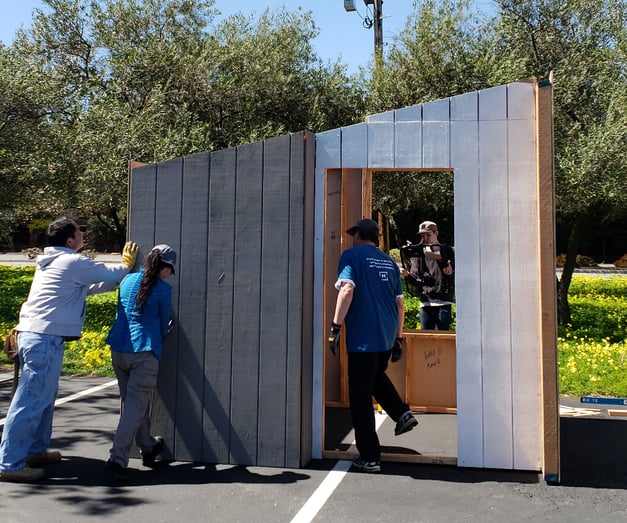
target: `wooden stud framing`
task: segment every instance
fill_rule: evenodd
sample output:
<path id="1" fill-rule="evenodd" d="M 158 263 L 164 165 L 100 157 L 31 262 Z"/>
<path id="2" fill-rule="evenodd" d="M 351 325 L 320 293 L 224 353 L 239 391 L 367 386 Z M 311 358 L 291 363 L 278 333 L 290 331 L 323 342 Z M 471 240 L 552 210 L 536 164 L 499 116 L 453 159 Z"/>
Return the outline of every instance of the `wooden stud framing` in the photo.
<path id="1" fill-rule="evenodd" d="M 542 394 L 543 456 L 542 469 L 546 482 L 559 483 L 560 469 L 559 420 L 557 350 L 557 327 L 555 259 L 553 138 L 553 113 L 552 82 L 536 84 L 536 143 L 538 178 L 537 194 L 539 226 L 538 249 L 540 256 L 540 321 L 542 368 Z"/>

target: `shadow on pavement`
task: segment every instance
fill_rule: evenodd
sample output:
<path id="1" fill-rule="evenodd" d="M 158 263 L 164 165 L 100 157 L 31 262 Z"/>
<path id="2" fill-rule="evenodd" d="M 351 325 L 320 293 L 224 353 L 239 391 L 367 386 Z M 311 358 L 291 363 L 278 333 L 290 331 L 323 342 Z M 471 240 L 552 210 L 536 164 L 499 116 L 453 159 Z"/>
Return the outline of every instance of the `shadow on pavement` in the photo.
<path id="1" fill-rule="evenodd" d="M 72 485 L 84 487 L 105 486 L 119 487 L 130 486 L 174 485 L 188 485 L 228 483 L 253 484 L 287 484 L 311 478 L 308 474 L 277 469 L 263 468 L 263 473 L 255 472 L 244 466 L 206 464 L 183 462 L 158 462 L 154 468 L 150 469 L 141 466 L 139 460 L 132 460 L 128 467 L 131 474 L 130 481 L 121 483 L 113 481 L 105 474 L 104 465 L 104 460 L 96 460 L 78 456 L 66 456 L 60 463 L 47 467 L 48 476 L 38 484 L 61 485 Z"/>

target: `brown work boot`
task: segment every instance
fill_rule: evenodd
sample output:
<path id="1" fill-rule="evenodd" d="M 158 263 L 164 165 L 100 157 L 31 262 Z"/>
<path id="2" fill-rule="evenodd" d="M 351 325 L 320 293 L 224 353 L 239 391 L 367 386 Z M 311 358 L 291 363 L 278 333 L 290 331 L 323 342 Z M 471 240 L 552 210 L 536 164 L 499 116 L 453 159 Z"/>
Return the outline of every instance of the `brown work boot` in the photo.
<path id="1" fill-rule="evenodd" d="M 61 460 L 62 454 L 58 451 L 46 451 L 43 453 L 27 457 L 26 462 L 29 466 L 50 464 L 55 463 Z"/>
<path id="2" fill-rule="evenodd" d="M 8 472 L 0 472 L 0 481 L 15 482 L 30 482 L 35 481 L 44 477 L 45 475 L 45 470 L 38 468 L 33 468 L 26 466 L 18 471 Z"/>

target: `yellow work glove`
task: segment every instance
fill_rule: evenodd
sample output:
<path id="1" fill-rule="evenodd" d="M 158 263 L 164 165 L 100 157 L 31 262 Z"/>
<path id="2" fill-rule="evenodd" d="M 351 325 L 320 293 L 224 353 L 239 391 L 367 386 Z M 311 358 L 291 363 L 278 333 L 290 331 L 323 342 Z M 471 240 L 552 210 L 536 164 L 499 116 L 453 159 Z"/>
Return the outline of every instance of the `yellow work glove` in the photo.
<path id="1" fill-rule="evenodd" d="M 131 270 L 134 268 L 136 261 L 138 253 L 138 245 L 132 241 L 128 241 L 125 245 L 122 252 L 122 256 L 121 263 L 127 266 Z"/>

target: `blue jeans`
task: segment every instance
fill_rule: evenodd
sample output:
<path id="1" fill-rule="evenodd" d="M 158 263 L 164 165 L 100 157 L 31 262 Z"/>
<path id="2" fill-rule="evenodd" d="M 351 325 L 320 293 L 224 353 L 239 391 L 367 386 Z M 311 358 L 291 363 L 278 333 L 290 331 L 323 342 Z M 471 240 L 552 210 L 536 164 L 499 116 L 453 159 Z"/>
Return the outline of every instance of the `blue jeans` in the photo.
<path id="1" fill-rule="evenodd" d="M 449 330 L 452 319 L 452 315 L 451 311 L 452 305 L 433 306 L 424 306 L 420 308 L 420 320 L 421 330 Z"/>
<path id="2" fill-rule="evenodd" d="M 12 472 L 21 470 L 25 465 L 27 457 L 45 452 L 49 446 L 51 438 L 53 416 L 64 352 L 64 337 L 28 332 L 20 332 L 18 336 L 19 354 L 19 361 L 21 368 L 19 383 L 7 414 L 0 447 L 0 472 Z"/>

